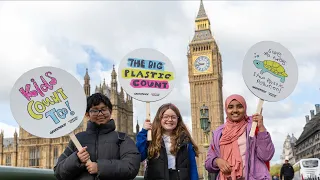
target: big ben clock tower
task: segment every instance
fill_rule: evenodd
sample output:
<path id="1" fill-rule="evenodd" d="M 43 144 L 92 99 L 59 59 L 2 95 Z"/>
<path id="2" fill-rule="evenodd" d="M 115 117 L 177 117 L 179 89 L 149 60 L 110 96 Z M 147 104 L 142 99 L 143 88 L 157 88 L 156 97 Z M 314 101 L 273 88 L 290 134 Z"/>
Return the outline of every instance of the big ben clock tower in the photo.
<path id="1" fill-rule="evenodd" d="M 209 111 L 210 131 L 214 130 L 224 122 L 223 102 L 222 85 L 222 61 L 219 49 L 210 29 L 210 22 L 204 8 L 202 0 L 201 1 L 199 10 L 195 22 L 195 33 L 193 38 L 189 45 L 187 57 L 188 57 L 188 72 L 190 88 L 192 125 L 192 134 L 194 139 L 199 146 L 202 153 L 199 158 L 197 163 L 198 167 L 199 177 L 203 177 L 204 167 L 204 162 L 206 157 L 207 147 L 205 144 L 210 143 L 212 133 L 209 133 L 209 139 L 205 139 L 205 132 L 201 129 L 200 118 L 200 109 L 202 105 L 205 105 Z"/>

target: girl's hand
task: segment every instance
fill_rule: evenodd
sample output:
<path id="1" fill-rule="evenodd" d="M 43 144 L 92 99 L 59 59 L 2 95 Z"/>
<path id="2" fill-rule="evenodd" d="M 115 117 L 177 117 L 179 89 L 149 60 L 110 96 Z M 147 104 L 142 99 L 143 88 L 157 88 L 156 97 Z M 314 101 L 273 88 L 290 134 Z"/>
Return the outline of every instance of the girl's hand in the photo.
<path id="1" fill-rule="evenodd" d="M 150 120 L 145 120 L 143 127 L 143 129 L 147 130 L 151 130 L 152 128 L 152 122 L 151 124 Z"/>
<path id="2" fill-rule="evenodd" d="M 260 114 L 257 113 L 253 115 L 252 118 L 254 122 L 257 122 L 257 125 L 259 129 L 259 132 L 263 132 L 267 130 L 266 129 L 264 126 L 263 121 L 263 116 Z"/>
<path id="3" fill-rule="evenodd" d="M 231 174 L 232 168 L 232 167 L 228 162 L 223 159 L 219 158 L 216 158 L 215 161 L 219 168 L 223 174 L 227 175 Z"/>

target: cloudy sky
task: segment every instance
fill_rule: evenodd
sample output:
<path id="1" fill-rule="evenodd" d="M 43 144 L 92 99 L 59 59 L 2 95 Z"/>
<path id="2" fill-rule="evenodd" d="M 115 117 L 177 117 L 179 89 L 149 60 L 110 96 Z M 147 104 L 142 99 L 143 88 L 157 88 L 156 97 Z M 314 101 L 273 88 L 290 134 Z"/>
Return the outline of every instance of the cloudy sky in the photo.
<path id="1" fill-rule="evenodd" d="M 18 77 L 26 71 L 39 66 L 48 65 L 59 67 L 69 71 L 83 83 L 85 68 L 89 68 L 91 78 L 92 92 L 104 77 L 108 83 L 111 77 L 112 63 L 117 67 L 122 57 L 132 50 L 143 47 L 154 48 L 167 55 L 175 66 L 179 81 L 172 93 L 162 100 L 151 104 L 152 115 L 163 102 L 173 102 L 180 108 L 190 128 L 190 101 L 189 86 L 187 76 L 187 46 L 193 36 L 195 27 L 194 21 L 199 8 L 200 1 L 177 1 L 159 2 L 155 1 L 99 2 L 64 2 L 60 1 L 52 2 L 45 2 L 0 2 L 0 56 L 1 68 L 0 75 L 1 79 L 0 92 L 0 129 L 5 129 L 5 137 L 11 137 L 18 125 L 12 116 L 9 104 L 9 95 L 11 88 Z M 211 29 L 222 54 L 224 79 L 223 84 L 224 99 L 230 94 L 239 93 L 247 99 L 249 114 L 254 114 L 258 100 L 247 88 L 242 78 L 242 64 L 245 53 L 255 43 L 265 40 L 277 41 L 289 49 L 296 59 L 299 69 L 299 79 L 295 91 L 285 100 L 278 102 L 265 102 L 264 107 L 264 116 L 266 127 L 271 134 L 277 150 L 271 163 L 279 162 L 283 141 L 288 134 L 293 134 L 298 138 L 302 131 L 305 123 L 305 115 L 310 115 L 310 109 L 315 109 L 314 104 L 320 103 L 319 86 L 319 81 L 316 77 L 316 70 L 320 68 L 320 53 L 319 49 L 320 37 L 320 25 L 319 21 L 320 13 L 320 2 L 285 1 L 281 2 L 227 1 L 223 2 L 211 1 L 204 1 L 205 8 L 211 22 Z M 134 116 L 141 123 L 145 116 L 145 107 L 143 103 L 135 101 Z"/>

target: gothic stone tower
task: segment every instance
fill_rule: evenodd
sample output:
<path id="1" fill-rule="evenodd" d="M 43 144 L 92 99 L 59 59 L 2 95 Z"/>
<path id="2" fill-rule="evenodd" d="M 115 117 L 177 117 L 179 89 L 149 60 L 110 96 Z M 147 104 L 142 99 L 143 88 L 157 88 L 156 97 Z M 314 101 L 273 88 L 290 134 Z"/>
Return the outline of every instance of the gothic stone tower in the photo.
<path id="1" fill-rule="evenodd" d="M 86 67 L 86 73 L 84 77 L 84 87 L 83 85 L 84 91 L 87 97 L 90 96 L 90 87 L 91 89 L 90 82 L 90 77 L 88 73 L 88 69 Z"/>
<path id="2" fill-rule="evenodd" d="M 107 96 L 110 100 L 113 105 L 113 109 L 111 119 L 112 117 L 115 121 L 116 125 L 116 130 L 118 131 L 125 132 L 133 139 L 135 139 L 135 135 L 133 132 L 133 101 L 131 96 L 124 92 L 123 88 L 121 86 L 120 88 L 120 92 L 118 92 L 118 88 L 117 75 L 114 65 L 113 64 L 113 69 L 111 75 L 111 81 L 110 86 L 104 81 L 102 85 L 100 83 L 100 87 L 96 86 L 95 91 L 95 93 L 101 93 Z M 86 95 L 89 96 L 89 94 Z"/>
<path id="3" fill-rule="evenodd" d="M 210 131 L 215 129 L 224 122 L 222 84 L 222 62 L 219 50 L 210 28 L 210 22 L 204 8 L 202 0 L 201 1 L 199 10 L 195 22 L 195 33 L 193 38 L 189 45 L 187 57 L 188 57 L 188 72 L 190 88 L 191 104 L 192 126 L 192 134 L 195 141 L 199 146 L 202 153 L 198 159 L 198 165 L 199 177 L 203 177 L 202 176 L 207 149 L 203 147 L 205 139 L 204 133 L 200 125 L 200 108 L 204 103 L 209 109 Z M 209 143 L 211 140 L 211 133 L 209 133 Z"/>

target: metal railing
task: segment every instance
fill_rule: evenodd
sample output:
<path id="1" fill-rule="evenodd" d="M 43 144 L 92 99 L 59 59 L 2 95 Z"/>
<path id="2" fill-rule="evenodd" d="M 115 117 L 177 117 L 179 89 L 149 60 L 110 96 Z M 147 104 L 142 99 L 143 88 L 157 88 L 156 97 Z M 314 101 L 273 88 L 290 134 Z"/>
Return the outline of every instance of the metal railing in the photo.
<path id="1" fill-rule="evenodd" d="M 0 166 L 0 180 L 57 180 L 54 175 L 54 173 L 52 169 L 48 169 L 30 168 L 20 167 L 4 166 Z M 133 180 L 142 180 L 144 179 L 142 176 L 138 176 Z"/>

